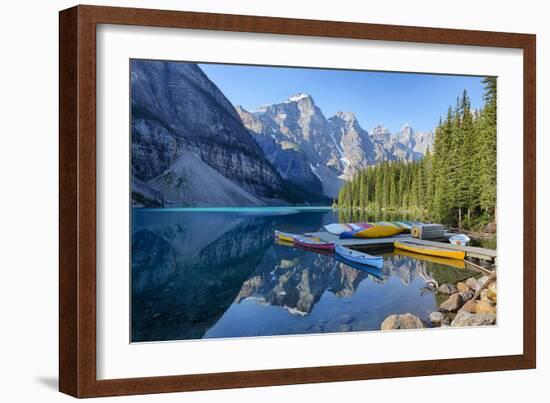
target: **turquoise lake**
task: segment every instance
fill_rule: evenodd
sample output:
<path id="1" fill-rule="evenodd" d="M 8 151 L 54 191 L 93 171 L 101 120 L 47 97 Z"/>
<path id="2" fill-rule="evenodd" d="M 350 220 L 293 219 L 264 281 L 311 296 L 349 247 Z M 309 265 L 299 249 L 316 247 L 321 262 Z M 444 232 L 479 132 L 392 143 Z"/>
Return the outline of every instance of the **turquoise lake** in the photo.
<path id="1" fill-rule="evenodd" d="M 213 338 L 244 337 L 378 330 L 383 320 L 390 314 L 411 312 L 429 325 L 428 315 L 437 309 L 439 301 L 427 285 L 426 279 L 434 279 L 440 283 L 457 281 L 475 274 L 457 264 L 443 260 L 426 260 L 420 256 L 398 254 L 392 248 L 378 251 L 384 258 L 383 269 L 359 270 L 325 255 L 276 244 L 274 237 L 275 230 L 299 233 L 319 230 L 323 225 L 345 219 L 341 215 L 327 208 L 270 207 L 261 208 L 133 209 L 131 239 L 131 342 L 141 342 Z"/>

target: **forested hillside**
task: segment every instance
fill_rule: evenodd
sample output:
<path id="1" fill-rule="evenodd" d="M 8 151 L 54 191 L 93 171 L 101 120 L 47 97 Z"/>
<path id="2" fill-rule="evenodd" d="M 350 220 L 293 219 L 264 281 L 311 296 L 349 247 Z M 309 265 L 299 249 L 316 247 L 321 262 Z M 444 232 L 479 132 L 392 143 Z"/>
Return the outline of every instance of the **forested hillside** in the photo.
<path id="1" fill-rule="evenodd" d="M 429 150 L 424 158 L 415 162 L 397 161 L 386 162 L 363 169 L 342 187 L 335 204 L 340 208 L 411 212 L 425 219 L 465 228 L 475 228 L 494 221 L 496 212 L 496 99 L 497 95 L 496 78 L 488 77 L 483 80 L 485 86 L 484 105 L 480 111 L 472 111 L 470 100 L 466 91 L 458 98 L 455 107 L 450 106 L 444 119 L 441 118 L 436 130 L 433 150 Z"/>

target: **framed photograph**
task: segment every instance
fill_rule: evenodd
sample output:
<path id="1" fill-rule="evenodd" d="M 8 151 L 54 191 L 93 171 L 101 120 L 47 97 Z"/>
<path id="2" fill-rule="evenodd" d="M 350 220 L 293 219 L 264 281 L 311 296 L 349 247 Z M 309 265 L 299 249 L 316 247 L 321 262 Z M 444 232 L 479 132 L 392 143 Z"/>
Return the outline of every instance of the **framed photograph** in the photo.
<path id="1" fill-rule="evenodd" d="M 536 368 L 535 224 L 535 35 L 91 6 L 76 6 L 60 12 L 60 391 L 78 397 L 89 397 Z"/>

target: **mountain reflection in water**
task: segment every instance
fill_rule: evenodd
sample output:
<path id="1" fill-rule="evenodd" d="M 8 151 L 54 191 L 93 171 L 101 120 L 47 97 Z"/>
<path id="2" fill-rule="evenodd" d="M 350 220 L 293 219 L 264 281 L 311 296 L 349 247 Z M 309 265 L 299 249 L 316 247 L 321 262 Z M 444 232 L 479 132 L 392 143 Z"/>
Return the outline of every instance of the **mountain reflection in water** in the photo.
<path id="1" fill-rule="evenodd" d="M 336 332 L 378 330 L 385 317 L 393 313 L 411 312 L 428 323 L 428 315 L 438 307 L 435 296 L 426 290 L 426 278 L 448 281 L 457 278 L 465 278 L 473 274 L 465 269 L 449 266 L 444 262 L 419 260 L 410 256 L 385 253 L 383 269 L 367 271 L 358 270 L 329 256 L 274 243 L 274 229 L 292 232 L 316 231 L 325 224 L 339 220 L 329 209 L 314 210 L 268 209 L 263 208 L 225 211 L 175 210 L 171 211 L 134 209 L 132 213 L 132 252 L 131 341 L 135 342 Z"/>

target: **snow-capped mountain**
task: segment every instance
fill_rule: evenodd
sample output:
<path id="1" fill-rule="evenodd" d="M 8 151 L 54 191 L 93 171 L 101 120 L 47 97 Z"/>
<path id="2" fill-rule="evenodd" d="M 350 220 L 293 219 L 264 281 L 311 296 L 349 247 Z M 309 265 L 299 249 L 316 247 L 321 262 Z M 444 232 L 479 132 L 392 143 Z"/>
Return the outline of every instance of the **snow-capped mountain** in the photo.
<path id="1" fill-rule="evenodd" d="M 310 160 L 298 144 L 285 139 L 284 135 L 279 131 L 279 127 L 272 119 L 266 119 L 264 115 L 257 115 L 247 111 L 238 105 L 235 109 L 240 116 L 244 124 L 250 131 L 256 141 L 260 146 L 267 158 L 279 172 L 282 177 L 290 182 L 296 187 L 302 190 L 302 195 L 307 200 L 313 202 L 318 201 L 323 189 L 322 184 L 311 164 Z M 270 135 L 262 135 L 268 133 Z"/>
<path id="2" fill-rule="evenodd" d="M 433 132 L 415 132 L 409 124 L 405 124 L 399 132 L 391 134 L 390 130 L 381 124 L 379 124 L 371 130 L 371 138 L 375 144 L 376 161 L 393 161 L 397 160 L 414 161 L 422 158 L 426 153 L 427 149 L 432 147 L 434 139 Z"/>
<path id="3" fill-rule="evenodd" d="M 359 124 L 354 114 L 349 112 L 339 112 L 328 120 L 310 95 L 299 93 L 278 104 L 264 105 L 253 112 L 247 112 L 241 107 L 236 107 L 246 127 L 254 134 L 256 139 L 264 151 L 273 151 L 273 147 L 267 147 L 265 137 L 269 137 L 278 145 L 275 149 L 280 151 L 291 147 L 297 150 L 306 157 L 310 169 L 322 183 L 322 194 L 333 198 L 338 192 L 344 180 L 350 179 L 358 170 L 376 162 L 375 147 L 368 134 Z M 271 152 L 272 158 L 268 157 L 281 174 L 285 176 L 284 172 L 289 170 L 286 159 L 283 165 L 272 157 L 277 154 Z M 301 182 L 300 175 L 293 179 Z"/>
<path id="4" fill-rule="evenodd" d="M 400 143 L 406 146 L 417 153 L 426 154 L 427 150 L 433 146 L 434 138 L 434 132 L 418 132 L 414 131 L 412 127 L 407 123 L 401 129 L 395 136 L 396 140 Z"/>
<path id="5" fill-rule="evenodd" d="M 290 164 L 304 166 L 295 162 L 298 158 L 307 160 L 306 171 L 313 173 L 322 184 L 321 190 L 324 195 L 332 197 L 336 194 L 343 183 L 343 179 L 338 177 L 345 171 L 346 158 L 339 141 L 335 136 L 334 131 L 322 112 L 317 106 L 311 96 L 304 94 L 296 94 L 284 102 L 271 105 L 265 105 L 253 112 L 249 112 L 240 107 L 236 108 L 242 119 L 244 124 L 251 132 L 277 170 L 283 175 L 293 169 Z M 284 151 L 291 149 L 295 152 L 292 158 L 278 158 Z M 294 180 L 301 182 L 301 175 L 295 175 Z M 268 137 L 273 141 L 266 141 L 264 137 Z"/>
<path id="6" fill-rule="evenodd" d="M 403 130 L 394 135 L 382 125 L 375 127 L 370 134 L 362 128 L 353 112 L 338 112 L 327 120 L 310 95 L 299 93 L 278 104 L 263 105 L 251 113 L 238 105 L 236 109 L 243 121 L 270 161 L 285 179 L 292 175 L 292 181 L 298 183 L 311 182 L 311 172 L 317 177 L 322 185 L 322 194 L 331 197 L 336 196 L 344 180 L 348 180 L 361 169 L 382 161 L 400 160 L 411 161 L 421 158 L 433 142 L 433 134 L 421 132 L 417 133 L 408 125 L 404 126 Z M 288 153 L 289 149 L 293 150 L 295 154 Z"/>
<path id="7" fill-rule="evenodd" d="M 390 130 L 385 127 L 384 125 L 380 123 L 371 130 L 371 136 L 372 140 L 377 142 L 384 143 L 389 143 L 391 139 L 391 134 Z"/>
<path id="8" fill-rule="evenodd" d="M 344 169 L 341 177 L 347 180 L 352 178 L 359 170 L 376 163 L 375 145 L 369 136 L 368 132 L 361 127 L 354 114 L 350 112 L 339 112 L 329 119 L 332 133 L 331 137 L 338 143 L 341 154 L 340 160 L 344 163 Z"/>

